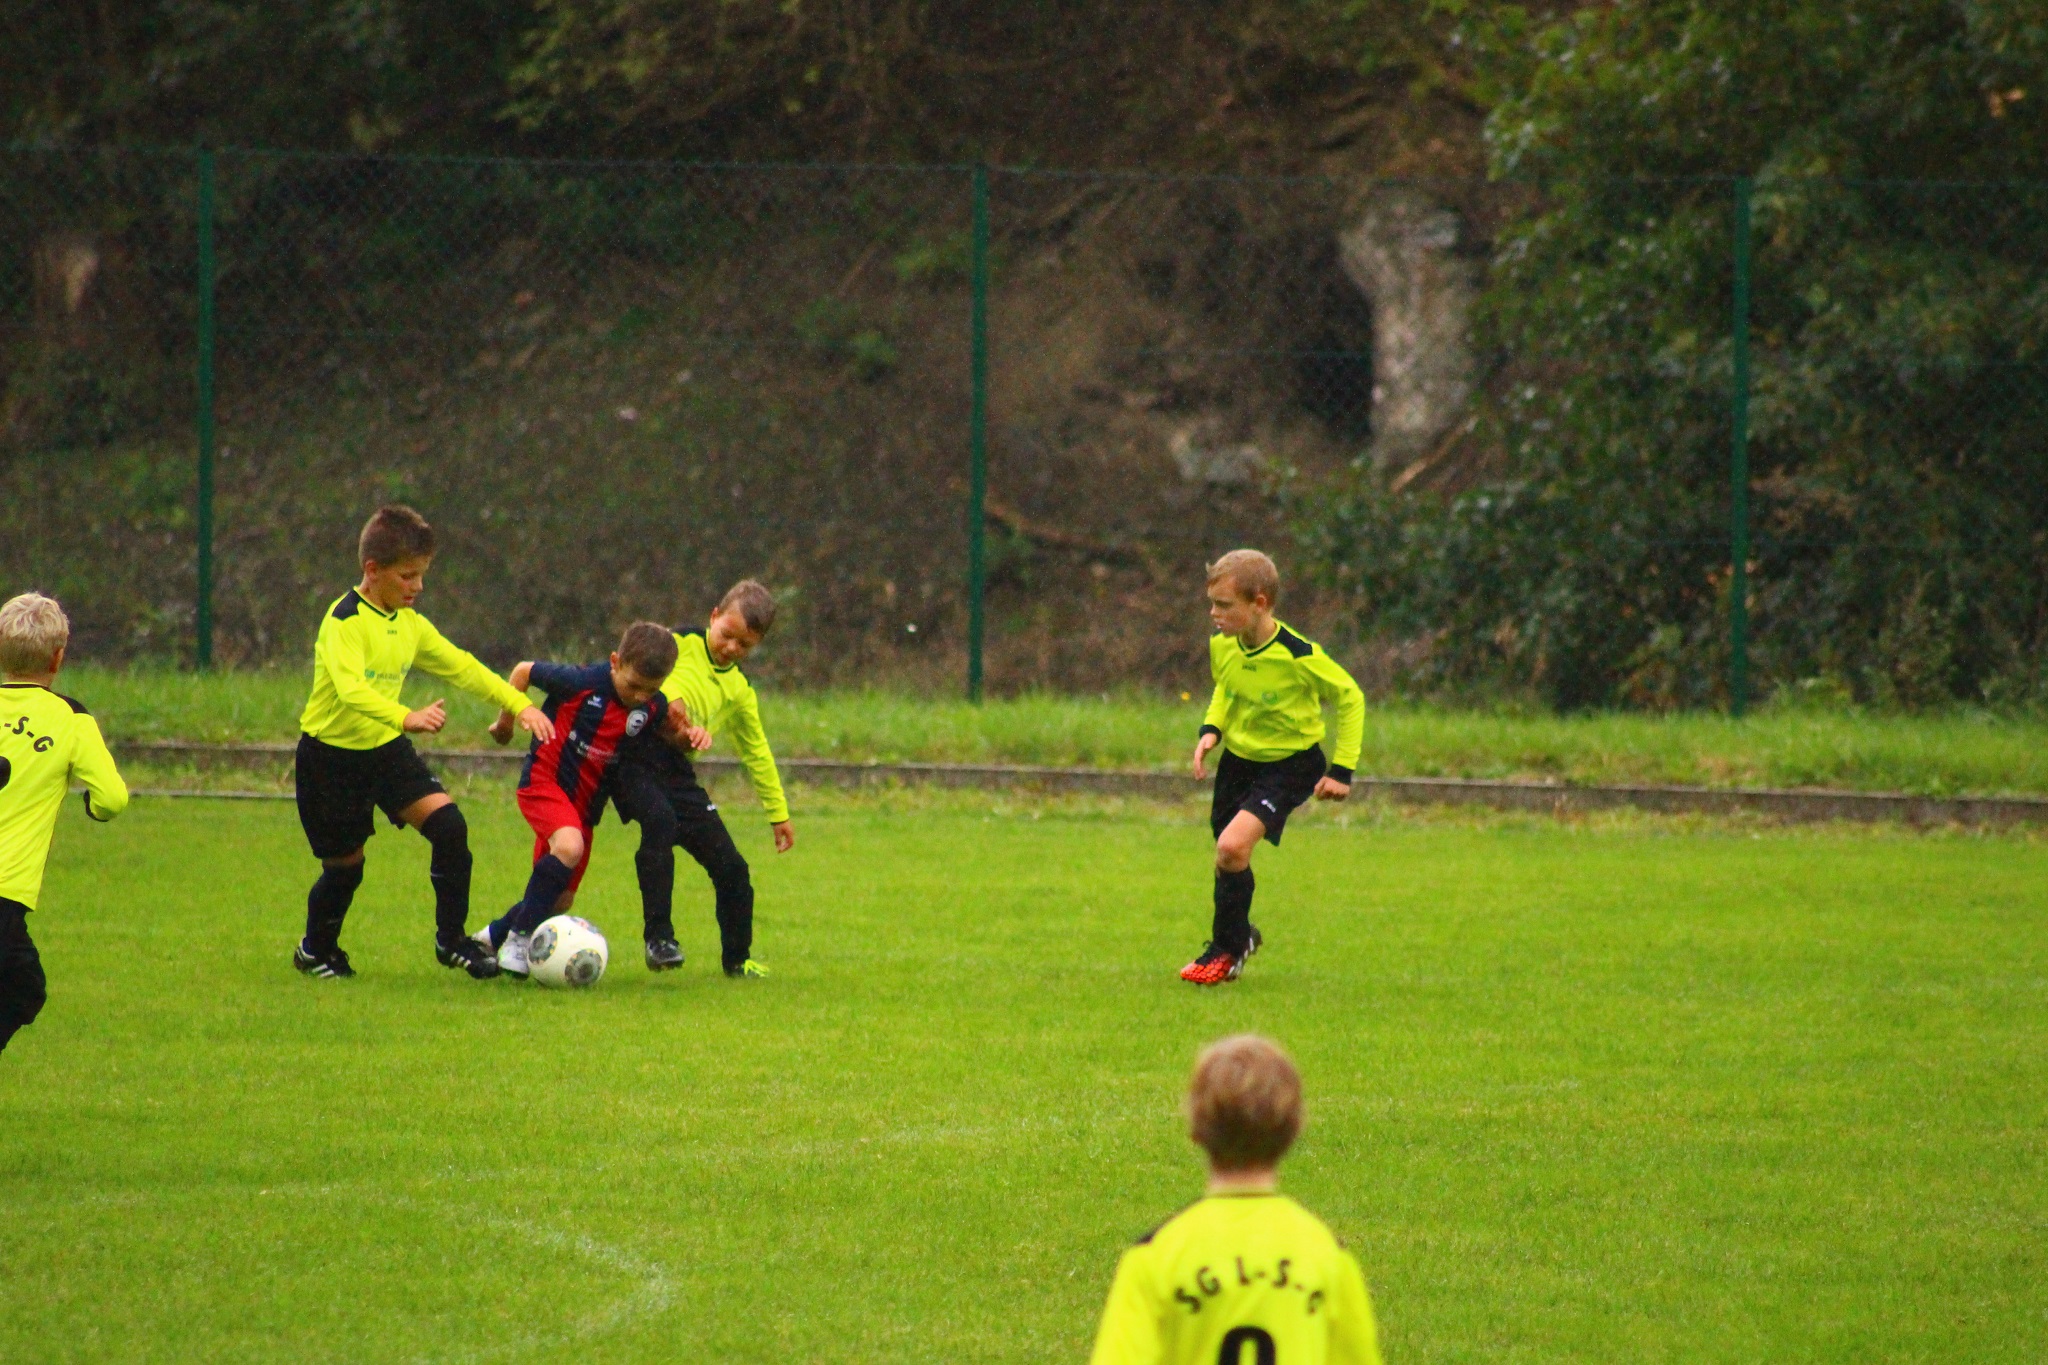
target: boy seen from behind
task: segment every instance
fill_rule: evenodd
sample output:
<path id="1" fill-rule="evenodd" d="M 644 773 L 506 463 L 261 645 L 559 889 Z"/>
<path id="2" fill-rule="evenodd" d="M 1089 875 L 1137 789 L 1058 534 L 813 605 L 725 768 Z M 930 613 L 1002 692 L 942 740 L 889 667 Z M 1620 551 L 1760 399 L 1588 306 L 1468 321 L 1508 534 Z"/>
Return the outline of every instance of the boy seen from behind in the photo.
<path id="1" fill-rule="evenodd" d="M 1091 1356 L 1091 1365 L 1380 1365 L 1375 1321 L 1361 1268 L 1319 1219 L 1277 1189 L 1277 1167 L 1302 1124 L 1301 1079 L 1279 1046 L 1256 1035 L 1239 1035 L 1216 1042 L 1200 1054 L 1190 1085 L 1186 1108 L 1193 1139 L 1208 1155 L 1207 1195 L 1126 1250 L 1119 1263 Z"/>
<path id="2" fill-rule="evenodd" d="M 614 803 L 622 819 L 641 824 L 641 845 L 634 861 L 642 894 L 645 959 L 650 970 L 672 969 L 684 963 L 672 918 L 675 848 L 682 847 L 712 879 L 725 975 L 743 979 L 765 975 L 767 969 L 752 959 L 754 895 L 749 866 L 736 846 L 713 801 L 697 779 L 685 748 L 648 733 L 628 744 L 615 779 Z M 738 665 L 763 639 L 776 618 L 775 599 L 764 585 L 749 578 L 729 588 L 702 630 L 677 627 L 678 661 L 662 692 L 689 715 L 686 750 L 704 750 L 719 733 L 730 737 L 767 818 L 777 853 L 788 851 L 795 843 L 789 808 L 760 715 L 758 695 Z"/>
<path id="3" fill-rule="evenodd" d="M 1216 844 L 1212 934 L 1203 952 L 1180 971 L 1181 979 L 1205 986 L 1236 980 L 1264 940 L 1249 918 L 1255 883 L 1249 860 L 1262 837 L 1278 847 L 1289 813 L 1309 799 L 1346 800 L 1363 739 L 1365 702 L 1358 684 L 1319 647 L 1274 618 L 1280 581 L 1274 561 L 1257 550 L 1239 549 L 1224 555 L 1207 570 L 1209 614 L 1216 633 L 1209 642 L 1214 691 L 1192 757 L 1194 776 L 1204 778 L 1206 755 L 1219 745 L 1223 748 L 1213 791 L 1211 821 Z M 1338 712 L 1334 761 L 1327 763 L 1320 745 L 1326 733 L 1321 708 L 1329 702 Z"/>
<path id="4" fill-rule="evenodd" d="M 542 739 L 553 733 L 547 717 L 467 652 L 455 647 L 413 607 L 436 551 L 433 529 L 413 508 L 392 504 L 373 513 L 358 537 L 362 580 L 332 604 L 321 621 L 314 652 L 314 679 L 295 759 L 295 789 L 302 827 L 323 871 L 308 895 L 305 933 L 293 955 L 297 970 L 320 979 L 355 975 L 338 935 L 364 872 L 364 846 L 375 831 L 375 813 L 419 831 L 432 847 L 429 878 L 435 895 L 436 959 L 479 980 L 498 974 L 496 960 L 465 935 L 473 861 L 463 814 L 417 753 L 408 735 L 439 732 L 447 720 L 442 700 L 411 710 L 398 700 L 407 675 L 416 666 L 488 701 L 515 709 L 520 724 Z"/>
<path id="5" fill-rule="evenodd" d="M 587 867 L 594 829 L 606 799 L 608 779 L 624 743 L 633 737 L 661 732 L 670 726 L 669 709 L 659 690 L 676 663 L 676 643 L 667 628 L 645 621 L 629 625 L 608 661 L 582 666 L 523 661 L 513 669 L 508 682 L 513 688 L 540 687 L 547 696 L 542 708 L 555 727 L 551 738 L 536 737 L 521 771 L 517 794 L 520 811 L 536 834 L 532 870 L 523 899 L 474 937 L 480 950 L 494 952 L 502 971 L 522 978 L 529 974 L 528 944 L 532 932 L 547 918 L 570 908 Z M 490 730 L 494 737 L 510 738 L 512 718 L 507 707 Z"/>
<path id="6" fill-rule="evenodd" d="M 69 621 L 55 599 L 27 592 L 0 606 L 0 740 L 0 1050 L 40 1013 L 46 998 L 46 979 L 25 916 L 37 907 L 57 815 L 73 777 L 84 784 L 86 814 L 95 821 L 110 821 L 127 807 L 130 796 L 95 721 L 83 705 L 51 690 L 68 646 Z"/>

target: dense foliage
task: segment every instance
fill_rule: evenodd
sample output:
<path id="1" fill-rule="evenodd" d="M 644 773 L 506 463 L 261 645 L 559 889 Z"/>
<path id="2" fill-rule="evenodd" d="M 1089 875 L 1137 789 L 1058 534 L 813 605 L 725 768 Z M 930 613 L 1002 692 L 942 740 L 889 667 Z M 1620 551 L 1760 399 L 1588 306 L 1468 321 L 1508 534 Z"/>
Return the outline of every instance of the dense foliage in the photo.
<path id="1" fill-rule="evenodd" d="M 1466 29 L 1496 84 L 1488 137 L 1496 174 L 1532 185 L 1537 204 L 1497 238 L 1481 331 L 1497 367 L 1484 420 L 1495 472 L 1453 499 L 1398 495 L 1369 468 L 1306 519 L 1327 576 L 1366 595 L 1370 630 L 1427 641 L 1425 670 L 1441 677 L 1518 679 L 1563 704 L 1702 702 L 1726 695 L 1735 177 L 1754 177 L 1751 449 L 1757 666 L 1766 685 L 1808 680 L 1903 704 L 2036 694 L 2048 645 L 2048 447 L 2048 186 L 2017 182 L 2040 173 L 2048 147 L 2048 18 L 2028 3 L 1668 3 L 1594 9 L 1532 31 L 1489 18 Z"/>

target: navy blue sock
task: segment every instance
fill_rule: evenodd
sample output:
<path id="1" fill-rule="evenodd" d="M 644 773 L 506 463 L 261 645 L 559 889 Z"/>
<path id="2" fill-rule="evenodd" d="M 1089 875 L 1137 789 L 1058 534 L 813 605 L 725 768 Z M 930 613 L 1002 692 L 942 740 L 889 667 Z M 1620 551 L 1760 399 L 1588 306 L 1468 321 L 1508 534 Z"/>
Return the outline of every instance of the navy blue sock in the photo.
<path id="1" fill-rule="evenodd" d="M 567 890 L 573 877 L 573 869 L 550 853 L 542 856 L 534 865 L 525 895 L 511 916 L 512 926 L 517 932 L 530 933 L 552 914 L 554 905 Z"/>

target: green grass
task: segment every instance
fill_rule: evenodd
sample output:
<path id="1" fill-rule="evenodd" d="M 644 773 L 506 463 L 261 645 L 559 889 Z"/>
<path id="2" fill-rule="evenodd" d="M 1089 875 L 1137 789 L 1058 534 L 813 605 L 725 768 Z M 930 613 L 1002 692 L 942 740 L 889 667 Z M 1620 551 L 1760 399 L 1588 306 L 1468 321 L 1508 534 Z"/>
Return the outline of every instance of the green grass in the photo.
<path id="1" fill-rule="evenodd" d="M 50 1009 L 0 1059 L 0 1361 L 1080 1360 L 1118 1250 L 1198 1188 L 1174 1106 L 1192 1052 L 1214 1035 L 1254 1027 L 1282 1037 L 1305 1067 L 1312 1118 L 1284 1182 L 1349 1240 L 1368 1268 L 1390 1361 L 2040 1361 L 2048 1210 L 2048 846 L 2024 840 L 1611 821 L 1398 819 L 1370 809 L 1308 815 L 1258 861 L 1266 951 L 1238 986 L 1199 993 L 1172 978 L 1204 927 L 1206 833 L 1189 809 L 907 796 L 807 801 L 795 853 L 774 857 L 751 810 L 735 826 L 757 870 L 766 983 L 720 978 L 702 884 L 688 879 L 678 912 L 691 964 L 657 979 L 633 962 L 631 870 L 618 826 L 603 827 L 583 905 L 624 951 L 597 992 L 575 996 L 463 979 L 430 962 L 423 842 L 381 833 L 347 938 L 363 977 L 313 984 L 286 967 L 309 866 L 288 804 L 145 801 L 104 829 L 66 807 L 36 932 L 53 985 Z M 528 837 L 504 800 L 472 800 L 480 908 L 502 905 L 518 887 Z"/>
<path id="2" fill-rule="evenodd" d="M 1372 710 L 1359 770 L 1375 775 L 1558 779 L 1579 783 L 1673 783 L 1724 786 L 1819 786 L 1935 794 L 2048 793 L 2048 722 L 1976 712 L 1904 717 L 1853 711 L 1773 710 L 1739 721 L 1711 714 L 1557 716 L 1398 705 Z M 1167 767 L 1185 763 L 1206 693 L 1187 701 L 1142 695 L 1092 697 L 1029 695 L 972 706 L 960 700 L 888 692 L 770 693 L 763 700 L 772 740 L 783 755 L 875 760 Z M 309 678 L 298 672 L 187 673 L 79 668 L 63 684 L 93 707 L 113 735 L 132 739 L 287 740 L 294 737 Z M 460 693 L 449 696 L 451 724 L 437 742 L 462 747 L 481 745 L 486 706 Z M 447 692 L 422 679 L 409 694 L 424 702 Z"/>

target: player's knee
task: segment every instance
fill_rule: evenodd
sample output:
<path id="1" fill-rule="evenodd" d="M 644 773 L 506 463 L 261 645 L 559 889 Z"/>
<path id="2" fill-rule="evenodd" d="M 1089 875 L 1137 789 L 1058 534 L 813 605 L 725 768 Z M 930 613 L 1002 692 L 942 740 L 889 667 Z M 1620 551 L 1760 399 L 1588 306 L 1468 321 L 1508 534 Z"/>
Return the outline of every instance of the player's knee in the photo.
<path id="1" fill-rule="evenodd" d="M 585 854 L 585 842 L 580 831 L 567 827 L 556 830 L 549 838 L 549 852 L 558 860 L 568 867 L 574 868 L 580 864 Z"/>
<path id="2" fill-rule="evenodd" d="M 350 867 L 361 869 L 365 860 L 365 851 L 361 845 L 350 852 L 334 857 L 321 859 L 323 868 L 330 872 Z"/>
<path id="3" fill-rule="evenodd" d="M 366 865 L 359 849 L 350 861 L 334 860 L 323 861 L 322 880 L 334 888 L 351 892 L 360 886 L 364 879 Z"/>
<path id="4" fill-rule="evenodd" d="M 642 813 L 638 817 L 642 830 L 640 848 L 643 853 L 671 850 L 676 841 L 679 828 L 677 820 L 664 804 L 659 809 Z"/>
<path id="5" fill-rule="evenodd" d="M 1252 843 L 1227 835 L 1218 841 L 1216 849 L 1216 866 L 1218 871 L 1229 873 L 1240 872 L 1249 866 L 1253 849 Z"/>
<path id="6" fill-rule="evenodd" d="M 450 803 L 434 811 L 419 826 L 420 833 L 427 839 L 437 852 L 459 852 L 467 850 L 468 831 L 466 821 L 458 805 Z"/>

